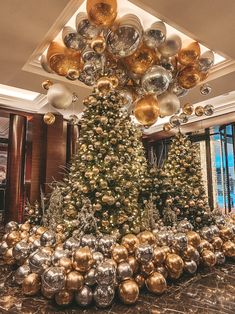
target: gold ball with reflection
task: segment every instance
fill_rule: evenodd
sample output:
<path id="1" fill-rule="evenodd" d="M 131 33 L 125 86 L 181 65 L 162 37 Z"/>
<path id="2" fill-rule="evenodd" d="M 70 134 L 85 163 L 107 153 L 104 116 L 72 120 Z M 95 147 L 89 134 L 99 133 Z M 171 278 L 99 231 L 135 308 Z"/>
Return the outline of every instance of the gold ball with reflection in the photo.
<path id="1" fill-rule="evenodd" d="M 72 267 L 72 262 L 70 258 L 66 257 L 62 257 L 59 262 L 59 266 L 62 267 L 65 273 L 69 273 L 71 271 Z"/>
<path id="2" fill-rule="evenodd" d="M 15 259 L 13 257 L 13 248 L 10 248 L 4 253 L 3 258 L 4 262 L 8 265 L 13 265 L 15 263 Z"/>
<path id="3" fill-rule="evenodd" d="M 55 294 L 55 300 L 58 305 L 63 306 L 68 305 L 72 302 L 73 298 L 73 292 L 68 290 L 63 290 L 59 291 L 59 292 Z"/>
<path id="4" fill-rule="evenodd" d="M 204 264 L 207 266 L 211 267 L 215 265 L 216 263 L 216 257 L 214 253 L 212 251 L 205 249 L 204 251 L 203 249 L 201 256 Z"/>
<path id="5" fill-rule="evenodd" d="M 156 239 L 152 232 L 148 231 L 144 231 L 140 233 L 139 232 L 138 237 L 140 244 L 151 244 L 149 245 L 155 244 L 156 240 Z"/>
<path id="6" fill-rule="evenodd" d="M 126 235 L 122 238 L 121 243 L 128 251 L 129 254 L 135 253 L 134 252 L 138 246 L 139 244 L 139 239 L 133 234 L 128 234 Z"/>
<path id="7" fill-rule="evenodd" d="M 143 275 L 139 274 L 138 274 L 135 276 L 135 280 L 139 287 L 140 288 L 142 288 L 143 287 L 145 283 L 145 279 Z"/>
<path id="8" fill-rule="evenodd" d="M 55 120 L 55 117 L 53 113 L 49 112 L 46 112 L 48 113 L 44 114 L 43 119 L 44 123 L 48 125 L 50 125 L 54 124 Z"/>
<path id="9" fill-rule="evenodd" d="M 204 113 L 204 108 L 201 106 L 197 106 L 195 109 L 195 115 L 199 117 L 203 115 Z"/>
<path id="10" fill-rule="evenodd" d="M 230 241 L 225 242 L 222 247 L 223 251 L 225 255 L 225 256 L 229 257 L 233 257 L 234 259 L 235 255 L 235 243 L 229 240 Z"/>
<path id="11" fill-rule="evenodd" d="M 190 89 L 197 85 L 200 82 L 201 78 L 200 74 L 198 70 L 195 66 L 193 66 L 189 65 L 191 66 L 186 66 L 184 69 L 179 72 L 178 77 L 178 82 L 180 86 L 186 89 Z"/>
<path id="12" fill-rule="evenodd" d="M 101 27 L 108 27 L 112 25 L 117 15 L 117 1 L 115 0 L 87 0 L 86 7 L 87 14 L 89 19 L 91 23 Z"/>
<path id="13" fill-rule="evenodd" d="M 134 114 L 139 123 L 146 126 L 150 126 L 156 122 L 159 116 L 160 111 L 157 98 L 153 95 L 144 95 L 144 96 L 136 101 L 134 107 Z"/>
<path id="14" fill-rule="evenodd" d="M 172 128 L 171 124 L 169 123 L 165 123 L 163 126 L 163 130 L 166 132 L 170 131 Z"/>
<path id="15" fill-rule="evenodd" d="M 21 240 L 21 236 L 19 231 L 14 231 L 10 232 L 7 236 L 6 241 L 9 247 L 13 246 Z"/>
<path id="16" fill-rule="evenodd" d="M 119 286 L 119 294 L 120 298 L 124 304 L 133 304 L 137 301 L 139 294 L 139 287 L 137 283 L 133 280 L 131 279 L 130 279 L 123 281 Z"/>
<path id="17" fill-rule="evenodd" d="M 91 250 L 87 247 L 83 247 L 76 250 L 73 255 L 73 266 L 75 269 L 76 270 L 80 272 L 85 272 L 89 270 L 92 266 L 94 261 L 93 260 L 92 254 Z"/>
<path id="18" fill-rule="evenodd" d="M 66 288 L 69 290 L 77 290 L 81 289 L 84 284 L 84 279 L 83 275 L 76 271 L 71 271 L 71 272 L 67 274 L 66 283 Z"/>
<path id="19" fill-rule="evenodd" d="M 128 264 L 130 265 L 133 272 L 134 273 L 136 273 L 138 271 L 139 265 L 135 257 L 133 256 L 129 256 L 127 260 Z"/>
<path id="20" fill-rule="evenodd" d="M 40 276 L 37 274 L 33 273 L 24 278 L 22 285 L 22 290 L 23 294 L 24 294 L 28 296 L 32 296 L 36 294 L 40 291 L 40 284 L 41 286 Z"/>
<path id="21" fill-rule="evenodd" d="M 192 64 L 196 62 L 200 56 L 200 46 L 198 42 L 192 42 L 186 47 L 181 49 L 178 54 L 178 61 L 183 65 L 187 65 Z"/>
<path id="22" fill-rule="evenodd" d="M 150 262 L 142 264 L 140 267 L 141 273 L 146 276 L 147 274 L 147 276 L 154 272 L 155 268 L 154 264 L 152 264 L 154 263 L 150 261 Z"/>
<path id="23" fill-rule="evenodd" d="M 162 264 L 165 261 L 166 255 L 162 249 L 163 248 L 155 247 L 153 251 L 153 261 L 154 265 L 158 266 Z"/>
<path id="24" fill-rule="evenodd" d="M 146 280 L 145 282 L 147 287 L 150 292 L 157 294 L 162 294 L 167 288 L 167 284 L 165 279 L 163 275 L 157 272 L 153 272 Z"/>
<path id="25" fill-rule="evenodd" d="M 167 269 L 171 272 L 177 273 L 178 272 L 182 272 L 184 265 L 184 263 L 182 259 L 179 255 L 175 254 L 168 254 L 166 258 L 166 263 Z"/>
<path id="26" fill-rule="evenodd" d="M 115 262 L 120 263 L 126 261 L 128 257 L 128 252 L 125 246 L 121 245 L 117 245 L 113 247 L 112 252 L 112 257 Z"/>
<path id="27" fill-rule="evenodd" d="M 188 103 L 184 104 L 182 110 L 183 110 L 183 114 L 184 113 L 187 115 L 192 115 L 193 111 L 194 110 L 192 105 Z"/>
<path id="28" fill-rule="evenodd" d="M 97 88 L 101 93 L 105 94 L 111 91 L 113 87 L 112 81 L 107 77 L 102 77 L 98 80 L 97 84 Z"/>
<path id="29" fill-rule="evenodd" d="M 194 246 L 196 248 L 198 247 L 201 241 L 200 235 L 197 232 L 193 231 L 189 231 L 187 234 L 188 244 Z"/>
<path id="30" fill-rule="evenodd" d="M 92 39 L 91 43 L 91 47 L 96 53 L 101 54 L 103 53 L 106 48 L 106 42 L 104 37 L 103 36 L 99 36 L 97 37 L 93 39 Z"/>
<path id="31" fill-rule="evenodd" d="M 42 82 L 42 88 L 46 90 L 50 90 L 49 89 L 53 84 L 53 82 L 49 80 L 46 80 Z"/>
<path id="32" fill-rule="evenodd" d="M 220 250 L 223 244 L 223 240 L 219 237 L 214 237 L 212 241 L 211 242 L 211 243 L 213 246 L 215 250 Z"/>
<path id="33" fill-rule="evenodd" d="M 229 240 L 233 238 L 234 234 L 232 228 L 226 226 L 220 229 L 220 236 L 223 240 L 227 241 L 225 240 Z"/>

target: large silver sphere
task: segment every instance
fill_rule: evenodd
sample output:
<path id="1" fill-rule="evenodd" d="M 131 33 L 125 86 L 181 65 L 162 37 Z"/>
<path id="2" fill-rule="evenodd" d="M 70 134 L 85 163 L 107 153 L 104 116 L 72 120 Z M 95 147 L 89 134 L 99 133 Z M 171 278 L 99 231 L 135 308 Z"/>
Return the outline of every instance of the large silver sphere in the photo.
<path id="1" fill-rule="evenodd" d="M 163 116 L 170 116 L 176 113 L 180 110 L 180 101 L 178 97 L 173 93 L 167 92 L 165 92 L 158 97 L 158 105 L 160 109 L 160 115 Z"/>
<path id="2" fill-rule="evenodd" d="M 84 277 L 84 281 L 86 285 L 91 286 L 95 285 L 96 283 L 96 270 L 95 268 L 91 268 L 85 275 Z"/>
<path id="3" fill-rule="evenodd" d="M 91 24 L 87 16 L 84 12 L 79 12 L 76 17 L 76 25 L 77 33 L 85 38 L 90 39 L 94 38 L 94 37 L 98 36 L 101 30 L 96 26 Z"/>
<path id="4" fill-rule="evenodd" d="M 86 41 L 85 38 L 80 35 L 72 28 L 68 26 L 65 26 L 63 29 L 62 34 L 62 38 L 64 43 L 66 47 L 76 50 L 78 50 L 80 51 L 84 49 L 86 45 Z"/>
<path id="5" fill-rule="evenodd" d="M 114 283 L 116 279 L 116 272 L 115 268 L 111 263 L 107 262 L 102 262 L 104 263 L 99 264 L 96 269 L 96 280 L 99 285 L 109 285 Z"/>
<path id="6" fill-rule="evenodd" d="M 191 274 L 194 274 L 197 270 L 197 264 L 196 262 L 192 260 L 193 261 L 185 261 L 184 265 L 184 269 Z"/>
<path id="7" fill-rule="evenodd" d="M 181 48 L 182 47 L 182 43 L 181 38 L 177 35 L 172 35 L 166 39 L 164 43 L 159 46 L 158 49 L 162 56 L 167 57 L 171 57 L 177 54 Z"/>
<path id="8" fill-rule="evenodd" d="M 146 45 L 151 48 L 156 48 L 164 42 L 166 37 L 166 27 L 164 23 L 160 21 L 153 23 L 144 33 L 144 38 L 143 38 Z"/>
<path id="9" fill-rule="evenodd" d="M 46 231 L 41 235 L 40 240 L 41 246 L 53 246 L 56 242 L 56 235 L 53 231 L 49 230 L 47 231 Z"/>
<path id="10" fill-rule="evenodd" d="M 165 230 L 160 231 L 156 232 L 156 234 L 155 234 L 158 245 L 163 246 L 171 246 L 173 244 L 174 238 L 173 233 Z"/>
<path id="11" fill-rule="evenodd" d="M 188 244 L 188 240 L 186 234 L 181 232 L 174 234 L 174 247 L 179 250 L 182 251 L 186 249 Z"/>
<path id="12" fill-rule="evenodd" d="M 199 69 L 204 72 L 207 72 L 214 64 L 214 55 L 213 51 L 209 50 L 205 52 L 200 56 L 198 63 L 199 63 Z"/>
<path id="13" fill-rule="evenodd" d="M 98 246 L 98 250 L 102 252 L 105 256 L 110 256 L 111 248 L 115 243 L 115 241 L 113 237 L 108 235 L 106 235 L 102 236 L 99 240 Z"/>
<path id="14" fill-rule="evenodd" d="M 83 247 L 87 246 L 93 251 L 95 250 L 98 244 L 98 240 L 97 239 L 94 235 L 90 234 L 86 234 L 83 236 L 82 237 L 80 241 L 80 245 Z"/>
<path id="15" fill-rule="evenodd" d="M 93 296 L 92 289 L 86 285 L 85 284 L 82 288 L 75 293 L 75 298 L 77 303 L 82 306 L 87 306 L 92 302 Z"/>
<path id="16" fill-rule="evenodd" d="M 103 308 L 108 307 L 112 302 L 114 298 L 115 292 L 114 288 L 110 286 L 97 286 L 94 291 L 94 299 L 97 306 Z"/>
<path id="17" fill-rule="evenodd" d="M 5 226 L 5 233 L 9 233 L 9 232 L 18 230 L 19 228 L 19 227 L 18 223 L 14 221 L 12 221 L 8 222 Z"/>
<path id="18" fill-rule="evenodd" d="M 15 279 L 15 282 L 18 284 L 22 284 L 23 281 L 26 276 L 30 274 L 30 267 L 27 265 L 23 265 L 19 267 L 16 271 L 14 275 Z"/>
<path id="19" fill-rule="evenodd" d="M 80 246 L 80 242 L 74 238 L 72 237 L 71 237 L 67 239 L 64 243 L 63 247 L 64 249 L 69 251 L 73 251 L 79 248 Z"/>
<path id="20" fill-rule="evenodd" d="M 121 262 L 123 263 L 119 263 L 117 267 L 117 277 L 119 281 L 121 281 L 131 278 L 133 275 L 133 271 L 129 263 L 125 262 Z"/>
<path id="21" fill-rule="evenodd" d="M 41 274 L 44 270 L 50 266 L 51 262 L 51 256 L 48 254 L 40 250 L 37 250 L 29 256 L 29 264 L 31 271 L 37 273 L 37 274 Z"/>
<path id="22" fill-rule="evenodd" d="M 23 241 L 19 241 L 14 247 L 12 253 L 13 257 L 17 260 L 23 260 L 27 258 L 30 253 L 30 246 L 27 242 Z"/>
<path id="23" fill-rule="evenodd" d="M 67 109 L 72 103 L 73 99 L 73 95 L 69 89 L 64 85 L 60 83 L 54 83 L 49 89 L 47 93 L 47 99 L 50 104 L 57 109 Z"/>
<path id="24" fill-rule="evenodd" d="M 55 292 L 59 291 L 64 288 L 65 284 L 65 275 L 62 267 L 51 267 L 47 269 L 46 269 L 42 275 L 42 284 L 44 287 L 45 288 Z"/>
<path id="25" fill-rule="evenodd" d="M 187 232 L 193 230 L 193 226 L 192 225 L 188 220 L 185 219 L 181 221 L 177 224 L 177 230 L 180 232 L 184 232 L 182 233 Z"/>
<path id="26" fill-rule="evenodd" d="M 153 255 L 153 247 L 152 249 L 151 245 L 145 244 L 143 244 L 138 246 L 135 252 L 135 256 L 138 262 L 142 263 L 146 263 L 150 261 L 152 259 Z"/>
<path id="27" fill-rule="evenodd" d="M 143 75 L 142 80 L 142 86 L 146 92 L 151 93 L 155 93 L 153 94 L 159 95 L 165 92 L 168 88 L 171 81 L 171 76 L 169 72 L 164 68 L 162 66 L 154 65 Z"/>
<path id="28" fill-rule="evenodd" d="M 59 263 L 61 259 L 65 257 L 69 257 L 69 251 L 67 250 L 56 250 L 53 254 L 51 260 L 52 260 L 52 264 L 55 266 L 59 266 Z"/>

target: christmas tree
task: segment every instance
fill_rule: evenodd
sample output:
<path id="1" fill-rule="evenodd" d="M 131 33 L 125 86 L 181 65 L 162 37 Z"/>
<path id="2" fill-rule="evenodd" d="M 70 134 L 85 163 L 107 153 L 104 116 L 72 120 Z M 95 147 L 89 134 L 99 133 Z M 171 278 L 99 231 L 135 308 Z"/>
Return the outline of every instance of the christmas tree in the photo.
<path id="1" fill-rule="evenodd" d="M 128 114 L 123 107 L 123 100 L 116 91 L 112 91 L 106 94 L 102 94 L 96 90 L 83 102 L 87 107 L 81 121 L 81 128 L 77 154 L 73 159 L 68 176 L 64 179 L 64 184 L 57 185 L 57 195 L 60 188 L 62 198 L 61 207 L 63 219 L 69 229 L 73 230 L 78 228 L 82 221 L 86 221 L 84 216 L 81 220 L 80 214 L 86 215 L 86 211 L 81 211 L 84 206 L 92 207 L 92 212 L 87 210 L 87 214 L 92 215 L 96 218 L 98 230 L 104 233 L 124 234 L 129 232 L 136 233 L 140 232 L 141 228 L 141 221 L 144 216 L 144 205 L 140 203 L 140 193 L 142 185 L 145 180 L 146 160 L 144 156 L 144 151 L 140 139 L 141 133 L 133 124 Z M 49 207 L 51 218 L 53 215 L 53 208 Z"/>
<path id="2" fill-rule="evenodd" d="M 198 154 L 198 148 L 196 144 L 192 144 L 188 137 L 179 132 L 172 141 L 168 155 L 162 169 L 158 171 L 158 176 L 160 189 L 156 189 L 156 203 L 165 223 L 172 225 L 177 222 L 186 218 L 191 222 L 196 229 L 212 223 L 213 218 L 209 207 L 206 193 L 202 178 L 201 165 Z"/>

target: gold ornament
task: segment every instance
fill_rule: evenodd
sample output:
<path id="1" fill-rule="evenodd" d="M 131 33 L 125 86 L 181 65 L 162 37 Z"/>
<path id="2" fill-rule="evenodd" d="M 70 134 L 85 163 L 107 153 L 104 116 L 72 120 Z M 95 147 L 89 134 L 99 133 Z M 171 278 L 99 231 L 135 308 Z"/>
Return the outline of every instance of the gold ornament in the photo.
<path id="1" fill-rule="evenodd" d="M 65 273 L 69 273 L 72 269 L 72 262 L 70 258 L 66 257 L 62 257 L 59 262 L 59 266 L 62 267 Z"/>
<path id="2" fill-rule="evenodd" d="M 183 271 L 174 272 L 168 271 L 168 274 L 171 279 L 177 279 L 181 276 L 182 272 Z"/>
<path id="3" fill-rule="evenodd" d="M 138 271 L 139 265 L 135 257 L 133 256 L 129 256 L 127 260 L 127 261 L 131 267 L 131 268 L 134 274 L 135 273 Z"/>
<path id="4" fill-rule="evenodd" d="M 139 287 L 140 288 L 142 288 L 143 287 L 145 283 L 145 279 L 143 275 L 139 274 L 138 274 L 135 276 L 135 280 Z"/>
<path id="5" fill-rule="evenodd" d="M 117 77 L 115 76 L 110 76 L 109 78 L 111 81 L 112 85 L 114 89 L 118 87 L 119 83 L 119 81 Z"/>
<path id="6" fill-rule="evenodd" d="M 160 110 L 158 104 L 157 98 L 153 95 L 146 95 L 136 101 L 135 103 L 134 110 L 134 114 L 136 118 L 141 124 L 146 126 L 150 126 L 156 122 L 159 116 Z"/>
<path id="7" fill-rule="evenodd" d="M 29 237 L 29 233 L 26 231 L 22 231 L 21 233 L 20 231 L 20 236 L 22 240 L 27 240 Z"/>
<path id="8" fill-rule="evenodd" d="M 202 239 L 199 246 L 199 250 L 201 253 L 204 249 L 208 250 L 213 251 L 214 249 L 211 243 L 210 244 L 207 240 L 203 239 Z"/>
<path id="9" fill-rule="evenodd" d="M 166 255 L 164 252 L 165 251 L 161 249 L 163 248 L 155 247 L 153 251 L 153 262 L 155 266 L 159 266 L 160 265 L 165 261 Z"/>
<path id="10" fill-rule="evenodd" d="M 40 291 L 40 286 L 41 282 L 40 281 L 40 276 L 37 274 L 33 273 L 24 278 L 22 285 L 22 290 L 23 294 L 28 296 L 32 296 L 36 294 Z"/>
<path id="11" fill-rule="evenodd" d="M 5 264 L 9 265 L 13 265 L 15 262 L 14 258 L 13 257 L 13 248 L 9 248 L 4 254 L 3 257 L 3 261 L 4 259 Z"/>
<path id="12" fill-rule="evenodd" d="M 10 232 L 7 236 L 6 240 L 7 244 L 9 247 L 13 246 L 21 240 L 20 232 L 18 231 L 14 231 Z"/>
<path id="13" fill-rule="evenodd" d="M 194 246 L 196 248 L 198 247 L 201 241 L 200 235 L 197 232 L 193 231 L 189 231 L 187 234 L 188 244 Z"/>
<path id="14" fill-rule="evenodd" d="M 165 123 L 163 126 L 163 130 L 166 132 L 170 131 L 172 128 L 171 124 L 169 123 Z"/>
<path id="15" fill-rule="evenodd" d="M 67 274 L 66 283 L 66 289 L 70 290 L 74 290 L 76 291 L 82 288 L 84 284 L 84 279 L 83 275 L 76 271 L 71 271 L 71 272 Z"/>
<path id="16" fill-rule="evenodd" d="M 126 246 L 121 245 L 117 245 L 113 247 L 112 252 L 112 257 L 115 262 L 120 263 L 126 261 L 128 257 L 128 252 L 126 248 L 124 247 Z"/>
<path id="17" fill-rule="evenodd" d="M 125 58 L 124 61 L 128 67 L 129 71 L 142 76 L 155 61 L 157 57 L 156 54 L 155 50 L 150 48 L 143 43 L 133 54 Z"/>
<path id="18" fill-rule="evenodd" d="M 235 256 L 235 243 L 229 240 L 230 241 L 225 242 L 222 247 L 223 251 L 225 255 L 225 256 L 234 258 Z"/>
<path id="19" fill-rule="evenodd" d="M 232 239 L 234 235 L 233 232 L 232 228 L 226 226 L 220 229 L 220 236 L 223 240 L 227 241 L 225 240 L 229 240 Z"/>
<path id="20" fill-rule="evenodd" d="M 194 257 L 196 252 L 197 251 L 195 247 L 191 245 L 188 245 L 186 249 L 183 253 L 183 257 L 188 260 L 191 260 L 192 258 L 192 261 Z"/>
<path id="21" fill-rule="evenodd" d="M 142 273 L 146 276 L 147 274 L 147 276 L 154 272 L 155 268 L 154 264 L 152 264 L 154 263 L 150 261 L 150 262 L 143 264 L 142 264 L 140 268 L 141 272 Z"/>
<path id="22" fill-rule="evenodd" d="M 200 46 L 198 42 L 192 42 L 186 47 L 180 50 L 180 51 L 178 54 L 178 60 L 182 65 L 186 65 L 193 64 L 197 61 L 200 56 Z"/>
<path id="23" fill-rule="evenodd" d="M 36 235 L 40 235 L 41 236 L 46 230 L 47 232 L 47 228 L 42 226 L 40 227 L 36 230 Z"/>
<path id="24" fill-rule="evenodd" d="M 175 273 L 182 272 L 184 265 L 184 263 L 182 259 L 179 255 L 175 254 L 168 254 L 166 258 L 166 265 L 169 272 L 173 272 Z"/>
<path id="25" fill-rule="evenodd" d="M 87 0 L 86 7 L 87 14 L 89 19 L 92 24 L 103 27 L 108 27 L 112 25 L 117 15 L 117 1 L 115 0 Z"/>
<path id="26" fill-rule="evenodd" d="M 204 108 L 201 106 L 197 106 L 195 109 L 195 115 L 199 117 L 203 115 L 204 113 Z"/>
<path id="27" fill-rule="evenodd" d="M 91 250 L 87 247 L 83 247 L 76 250 L 73 255 L 73 266 L 75 269 L 76 270 L 80 272 L 85 272 L 89 270 L 92 267 L 93 263 L 93 259 Z"/>
<path id="28" fill-rule="evenodd" d="M 121 299 L 124 304 L 133 304 L 137 301 L 139 294 L 139 287 L 137 283 L 133 280 L 131 279 L 130 279 L 123 281 L 119 286 L 119 295 Z"/>
<path id="29" fill-rule="evenodd" d="M 216 263 L 216 258 L 215 254 L 211 251 L 207 249 L 204 249 L 202 252 L 201 256 L 204 264 L 207 266 L 211 267 L 215 265 Z"/>
<path id="30" fill-rule="evenodd" d="M 108 93 L 112 90 L 113 86 L 112 81 L 107 77 L 101 77 L 97 82 L 97 88 L 99 91 L 100 92 L 104 94 Z"/>
<path id="31" fill-rule="evenodd" d="M 220 250 L 223 244 L 223 240 L 219 237 L 214 237 L 212 241 L 211 242 L 211 243 L 213 246 L 215 250 Z"/>
<path id="32" fill-rule="evenodd" d="M 128 251 L 129 254 L 133 254 L 138 246 L 139 244 L 139 239 L 133 234 L 128 234 L 126 235 L 122 238 L 121 243 Z"/>
<path id="33" fill-rule="evenodd" d="M 63 290 L 59 291 L 59 292 L 55 294 L 55 300 L 58 305 L 63 306 L 68 305 L 72 302 L 73 298 L 73 292 L 68 290 Z"/>
<path id="34" fill-rule="evenodd" d="M 188 103 L 187 103 L 185 104 L 184 104 L 182 109 L 183 113 L 185 113 L 187 115 L 192 115 L 193 111 L 194 110 L 192 105 Z"/>
<path id="35" fill-rule="evenodd" d="M 47 53 L 47 60 L 49 64 L 51 69 L 59 75 L 63 76 L 67 76 L 69 71 L 72 70 L 76 70 L 80 72 L 83 67 L 83 63 L 81 57 L 81 53 L 72 49 L 70 49 L 58 43 L 59 42 L 52 41 L 50 45 L 49 46 Z"/>
<path id="36" fill-rule="evenodd" d="M 50 290 L 50 289 L 47 288 L 43 286 L 41 286 L 41 292 L 43 296 L 47 299 L 53 299 L 55 294 L 55 292 Z"/>
<path id="37" fill-rule="evenodd" d="M 139 232 L 138 237 L 140 244 L 151 244 L 149 245 L 155 244 L 156 240 L 156 239 L 152 232 L 148 231 L 144 231 L 140 233 Z"/>
<path id="38" fill-rule="evenodd" d="M 49 89 L 53 84 L 53 82 L 49 80 L 46 80 L 42 82 L 42 88 L 46 90 L 50 90 Z"/>
<path id="39" fill-rule="evenodd" d="M 101 54 L 103 53 L 106 48 L 106 42 L 104 37 L 100 35 L 99 36 L 93 39 L 92 39 L 91 43 L 91 47 L 96 53 Z"/>
<path id="40" fill-rule="evenodd" d="M 44 123 L 48 125 L 50 125 L 54 124 L 55 120 L 55 115 L 53 113 L 49 112 L 48 111 L 45 115 L 44 113 L 43 119 Z"/>
<path id="41" fill-rule="evenodd" d="M 163 275 L 157 272 L 153 272 L 146 280 L 145 282 L 147 287 L 150 292 L 157 294 L 162 294 L 167 288 L 167 284 L 165 279 Z"/>
<path id="42" fill-rule="evenodd" d="M 178 82 L 180 86 L 186 89 L 190 89 L 197 85 L 200 81 L 201 80 L 201 76 L 198 70 L 195 66 L 191 66 L 191 65 L 186 67 L 178 73 Z"/>

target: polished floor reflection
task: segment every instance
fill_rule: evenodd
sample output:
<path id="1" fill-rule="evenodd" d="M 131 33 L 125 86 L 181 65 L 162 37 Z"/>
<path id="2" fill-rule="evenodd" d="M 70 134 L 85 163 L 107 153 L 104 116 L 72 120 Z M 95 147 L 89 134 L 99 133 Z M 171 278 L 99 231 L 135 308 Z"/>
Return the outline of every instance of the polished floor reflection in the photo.
<path id="1" fill-rule="evenodd" d="M 0 313 L 23 314 L 37 313 L 54 314 L 65 313 L 69 314 L 82 313 L 86 314 L 101 313 L 117 314 L 122 313 L 135 314 L 139 313 L 143 314 L 147 313 L 156 314 L 165 313 L 169 314 L 174 313 L 193 313 L 208 314 L 212 313 L 235 314 L 235 263 L 231 262 L 222 267 L 217 267 L 210 270 L 201 269 L 196 276 L 192 277 L 185 276 L 176 282 L 170 285 L 167 292 L 161 296 L 155 296 L 143 291 L 136 305 L 132 306 L 125 306 L 116 301 L 109 309 L 98 309 L 94 306 L 87 309 L 81 309 L 75 304 L 66 309 L 56 306 L 53 301 L 46 300 L 40 296 L 32 298 L 23 296 L 19 287 L 16 287 L 12 279 L 14 272 L 4 265 L 0 265 Z"/>

